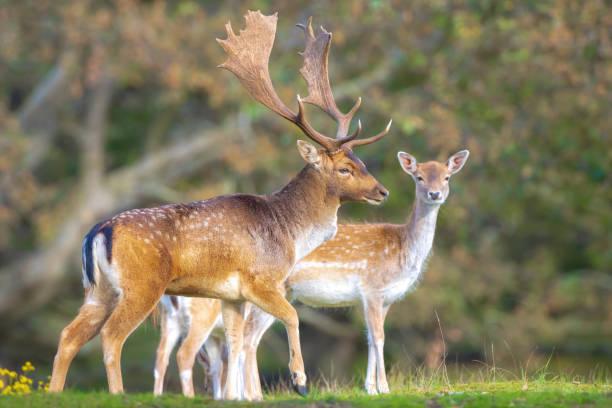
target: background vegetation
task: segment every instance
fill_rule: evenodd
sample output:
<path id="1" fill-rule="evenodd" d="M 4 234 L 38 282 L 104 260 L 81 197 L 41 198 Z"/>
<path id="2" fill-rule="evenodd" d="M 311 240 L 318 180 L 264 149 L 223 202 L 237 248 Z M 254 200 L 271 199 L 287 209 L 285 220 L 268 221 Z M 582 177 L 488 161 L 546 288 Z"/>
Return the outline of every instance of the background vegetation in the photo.
<path id="1" fill-rule="evenodd" d="M 404 222 L 413 200 L 413 181 L 398 168 L 396 150 L 407 150 L 421 160 L 442 159 L 465 147 L 472 153 L 465 169 L 452 180 L 452 195 L 440 213 L 434 252 L 420 287 L 391 309 L 387 322 L 387 357 L 400 370 L 421 364 L 436 370 L 445 355 L 450 362 L 503 366 L 514 371 L 539 365 L 553 353 L 551 368 L 573 373 L 610 369 L 612 328 L 612 148 L 612 13 L 610 1 L 375 0 L 337 1 L 142 1 L 0 0 L 0 367 L 15 368 L 30 359 L 45 376 L 49 371 L 61 329 L 74 317 L 81 302 L 80 241 L 94 222 L 125 209 L 201 199 L 232 192 L 264 193 L 273 191 L 288 181 L 303 165 L 294 145 L 299 134 L 290 124 L 253 102 L 230 73 L 214 68 L 225 59 L 214 38 L 225 36 L 224 24 L 231 19 L 235 29 L 244 27 L 242 16 L 248 8 L 280 13 L 277 38 L 271 59 L 271 75 L 282 100 L 294 107 L 295 93 L 307 94 L 299 72 L 303 39 L 295 25 L 311 16 L 334 34 L 330 59 L 332 87 L 343 111 L 359 96 L 364 97 L 359 115 L 369 136 L 382 129 L 390 117 L 395 121 L 390 136 L 357 152 L 392 195 L 383 207 L 349 204 L 340 209 L 343 220 Z M 301 307 L 303 348 L 309 374 L 322 372 L 336 378 L 364 375 L 366 352 L 361 310 L 317 311 Z M 127 390 L 151 391 L 157 331 L 146 323 L 129 339 L 122 357 Z M 98 340 L 83 348 L 69 373 L 68 385 L 78 388 L 107 387 Z M 286 339 L 280 326 L 267 335 L 259 355 L 266 379 L 286 373 Z M 309 116 L 316 127 L 331 132 L 335 124 L 314 110 Z"/>

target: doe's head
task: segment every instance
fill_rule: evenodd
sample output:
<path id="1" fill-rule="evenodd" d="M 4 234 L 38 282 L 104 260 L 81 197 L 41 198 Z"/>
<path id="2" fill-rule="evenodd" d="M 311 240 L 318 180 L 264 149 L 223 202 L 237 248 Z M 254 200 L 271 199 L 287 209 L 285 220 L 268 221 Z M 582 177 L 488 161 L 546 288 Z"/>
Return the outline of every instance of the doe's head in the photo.
<path id="1" fill-rule="evenodd" d="M 469 150 L 463 150 L 450 157 L 446 163 L 432 161 L 420 163 L 410 154 L 400 151 L 397 155 L 401 166 L 405 172 L 412 176 L 416 184 L 416 198 L 427 204 L 436 205 L 444 203 L 449 194 L 449 181 L 451 176 L 460 171 L 466 162 L 469 155 Z"/>

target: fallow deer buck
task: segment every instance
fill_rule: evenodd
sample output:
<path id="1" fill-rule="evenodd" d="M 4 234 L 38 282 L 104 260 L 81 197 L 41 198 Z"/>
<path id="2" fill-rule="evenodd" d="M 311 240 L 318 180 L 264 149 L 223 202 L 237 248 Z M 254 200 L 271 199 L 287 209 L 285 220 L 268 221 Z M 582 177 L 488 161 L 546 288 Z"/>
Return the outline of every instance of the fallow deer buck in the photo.
<path id="1" fill-rule="evenodd" d="M 407 291 L 413 287 L 421 275 L 432 246 L 438 210 L 449 194 L 449 178 L 463 167 L 469 155 L 467 149 L 452 155 L 446 163 L 434 162 L 417 163 L 416 159 L 407 153 L 399 152 L 398 157 L 401 166 L 416 182 L 416 192 L 413 207 L 406 223 L 401 225 L 379 224 L 339 225 L 336 236 L 320 246 L 296 265 L 286 282 L 287 297 L 292 301 L 296 300 L 314 307 L 341 307 L 362 305 L 368 330 L 368 362 L 365 387 L 369 394 L 389 392 L 383 357 L 384 337 L 384 321 L 390 306 L 404 296 Z M 244 347 L 245 357 L 245 399 L 262 399 L 262 395 L 257 366 L 256 351 L 263 334 L 276 319 L 254 306 L 247 317 Z M 211 349 L 210 364 L 216 364 L 211 372 L 218 370 L 219 362 L 214 360 L 219 339 L 207 340 L 207 328 L 194 326 L 200 321 L 213 321 L 218 314 L 218 306 L 210 306 L 197 299 L 198 304 L 182 312 L 190 314 L 192 322 L 187 341 L 179 348 L 180 361 L 193 361 L 198 351 L 198 344 L 205 343 Z M 182 378 L 191 378 L 190 366 L 179 363 Z M 193 384 L 182 384 L 185 395 L 193 395 Z M 166 370 L 158 365 L 157 370 Z"/>
<path id="2" fill-rule="evenodd" d="M 229 352 L 225 397 L 232 400 L 238 397 L 236 386 L 238 357 L 243 347 L 244 303 L 249 301 L 282 321 L 286 327 L 289 339 L 291 380 L 298 393 L 305 394 L 306 382 L 299 340 L 298 317 L 295 310 L 284 296 L 284 283 L 295 263 L 337 232 L 337 209 L 343 201 L 358 201 L 378 204 L 388 197 L 388 191 L 370 175 L 363 164 L 351 151 L 354 147 L 375 142 L 388 133 L 389 126 L 376 136 L 360 140 L 356 139 L 362 127 L 348 135 L 350 123 L 359 105 L 359 100 L 347 114 L 340 113 L 329 86 L 327 63 L 331 34 L 323 30 L 315 37 L 310 25 L 303 27 L 307 39 L 303 65 L 300 71 L 307 83 L 309 95 L 303 100 L 298 96 L 298 113 L 294 112 L 283 103 L 274 90 L 268 71 L 268 62 L 276 31 L 277 15 L 265 16 L 258 12 L 249 11 L 246 16 L 246 29 L 236 36 L 228 22 L 226 40 L 218 40 L 229 58 L 220 66 L 234 73 L 253 98 L 300 128 L 304 134 L 323 147 L 318 149 L 305 141 L 298 141 L 298 149 L 307 164 L 297 176 L 278 192 L 264 196 L 240 194 L 217 197 L 189 204 L 173 204 L 155 208 L 126 211 L 94 226 L 83 241 L 83 277 L 85 289 L 85 301 L 74 321 L 62 331 L 49 390 L 57 392 L 63 389 L 68 368 L 77 351 L 100 332 L 110 393 L 123 392 L 120 358 L 125 339 L 149 314 L 164 294 L 206 297 L 222 299 L 222 312 Z M 314 129 L 306 119 L 303 101 L 318 106 L 338 123 L 336 138 L 327 137 Z"/>

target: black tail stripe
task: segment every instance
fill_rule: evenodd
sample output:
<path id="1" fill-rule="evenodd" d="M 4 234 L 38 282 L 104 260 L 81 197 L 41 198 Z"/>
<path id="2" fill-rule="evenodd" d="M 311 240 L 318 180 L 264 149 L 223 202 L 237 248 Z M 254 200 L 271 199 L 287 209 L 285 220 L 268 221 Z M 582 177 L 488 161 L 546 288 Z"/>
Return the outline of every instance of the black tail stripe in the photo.
<path id="1" fill-rule="evenodd" d="M 112 249 L 112 233 L 113 229 L 112 225 L 104 225 L 107 220 L 105 220 L 95 225 L 84 238 L 83 245 L 83 264 L 86 274 L 88 280 L 92 285 L 96 285 L 93 269 L 93 249 L 92 247 L 94 238 L 98 233 L 102 233 L 105 238 L 105 243 L 107 259 L 110 264 L 112 257 L 111 251 Z"/>
<path id="2" fill-rule="evenodd" d="M 105 239 L 106 254 L 108 263 L 110 263 L 112 259 L 112 252 L 111 254 L 113 241 L 112 242 L 113 236 L 113 226 L 111 225 L 106 225 L 101 228 L 100 227 L 99 233 L 101 233 L 104 235 Z"/>

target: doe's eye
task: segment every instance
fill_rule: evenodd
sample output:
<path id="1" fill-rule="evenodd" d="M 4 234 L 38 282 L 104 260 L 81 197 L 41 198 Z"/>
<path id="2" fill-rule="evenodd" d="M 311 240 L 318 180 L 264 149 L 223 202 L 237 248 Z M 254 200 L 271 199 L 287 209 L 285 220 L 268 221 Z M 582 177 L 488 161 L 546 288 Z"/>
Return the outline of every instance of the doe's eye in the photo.
<path id="1" fill-rule="evenodd" d="M 421 176 L 417 176 L 417 180 L 420 181 L 424 181 L 423 177 Z"/>
<path id="2" fill-rule="evenodd" d="M 338 171 L 343 174 L 347 174 L 351 172 L 350 171 L 348 168 L 340 168 Z"/>
<path id="3" fill-rule="evenodd" d="M 450 178 L 450 176 L 446 176 L 445 179 L 447 182 Z"/>

